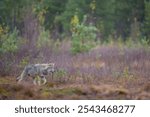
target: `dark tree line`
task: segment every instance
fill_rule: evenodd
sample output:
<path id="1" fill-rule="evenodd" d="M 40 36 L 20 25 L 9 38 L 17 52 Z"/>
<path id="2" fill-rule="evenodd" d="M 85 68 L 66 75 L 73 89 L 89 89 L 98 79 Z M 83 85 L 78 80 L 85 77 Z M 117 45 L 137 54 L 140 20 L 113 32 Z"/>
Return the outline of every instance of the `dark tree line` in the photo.
<path id="1" fill-rule="evenodd" d="M 11 31 L 17 28 L 21 36 L 25 36 L 26 38 L 30 38 L 30 36 L 26 36 L 30 30 L 31 23 L 36 23 L 32 26 L 39 25 L 43 27 L 51 33 L 53 38 L 59 38 L 63 35 L 66 35 L 70 33 L 70 29 L 71 27 L 70 23 L 73 16 L 76 14 L 81 22 L 85 14 L 88 16 L 87 21 L 89 23 L 93 23 L 97 27 L 102 38 L 106 38 L 111 35 L 115 38 L 121 37 L 125 39 L 125 38 L 129 37 L 136 38 L 141 38 L 143 37 L 149 39 L 150 37 L 150 0 L 0 0 L 0 26 L 4 29 L 7 25 Z"/>

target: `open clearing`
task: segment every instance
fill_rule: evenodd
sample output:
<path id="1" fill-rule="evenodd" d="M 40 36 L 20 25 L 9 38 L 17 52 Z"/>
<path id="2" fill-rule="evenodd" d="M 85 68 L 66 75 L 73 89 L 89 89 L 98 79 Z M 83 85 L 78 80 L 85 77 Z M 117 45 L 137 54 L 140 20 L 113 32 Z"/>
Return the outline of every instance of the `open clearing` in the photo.
<path id="1" fill-rule="evenodd" d="M 5 76 L 0 78 L 0 99 L 150 99 L 150 51 L 140 48 L 130 48 L 108 47 L 99 47 L 94 49 L 90 52 L 73 56 L 68 54 L 67 52 L 58 53 L 58 55 L 51 55 L 50 58 L 55 62 L 60 71 L 61 72 L 55 73 L 54 78 L 48 77 L 48 83 L 43 86 L 36 86 L 32 84 L 32 80 L 30 79 L 19 84 L 16 83 L 16 79 L 13 75 Z M 21 70 L 18 71 L 21 73 Z"/>

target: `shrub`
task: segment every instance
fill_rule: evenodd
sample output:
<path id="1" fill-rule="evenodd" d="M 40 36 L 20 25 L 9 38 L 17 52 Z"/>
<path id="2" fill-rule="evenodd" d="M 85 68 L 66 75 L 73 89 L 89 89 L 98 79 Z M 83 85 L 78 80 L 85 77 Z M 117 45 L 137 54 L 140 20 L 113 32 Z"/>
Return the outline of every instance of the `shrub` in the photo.
<path id="1" fill-rule="evenodd" d="M 95 26 L 91 25 L 87 25 L 85 24 L 86 18 L 86 16 L 81 24 L 79 24 L 79 23 L 75 25 L 73 25 L 72 36 L 72 45 L 71 49 L 72 53 L 76 54 L 79 53 L 88 51 L 94 46 L 94 42 L 96 38 L 96 34 L 97 28 Z"/>
<path id="2" fill-rule="evenodd" d="M 15 28 L 12 33 L 11 31 L 10 33 L 8 32 L 1 34 L 0 39 L 0 43 L 1 41 L 0 46 L 0 53 L 10 53 L 15 52 L 18 48 L 18 43 L 19 45 L 18 41 L 19 42 L 18 30 Z"/>
<path id="3" fill-rule="evenodd" d="M 47 46 L 50 44 L 50 35 L 49 31 L 45 30 L 43 27 L 40 27 L 40 32 L 37 42 L 37 47 L 40 48 Z"/>
<path id="4" fill-rule="evenodd" d="M 56 73 L 54 74 L 54 78 L 55 77 L 61 80 L 61 78 L 63 78 L 67 75 L 67 71 L 63 69 L 58 69 Z"/>

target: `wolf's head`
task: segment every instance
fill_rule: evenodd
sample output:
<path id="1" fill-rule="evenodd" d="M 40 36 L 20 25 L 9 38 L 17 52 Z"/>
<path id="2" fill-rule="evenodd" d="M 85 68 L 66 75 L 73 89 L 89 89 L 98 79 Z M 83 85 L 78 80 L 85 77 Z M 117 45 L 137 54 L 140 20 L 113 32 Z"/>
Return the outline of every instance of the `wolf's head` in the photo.
<path id="1" fill-rule="evenodd" d="M 48 66 L 47 71 L 50 72 L 55 72 L 55 63 L 49 63 Z"/>
<path id="2" fill-rule="evenodd" d="M 55 72 L 55 64 L 53 63 L 49 63 L 48 65 L 47 63 L 46 70 L 48 73 L 52 73 Z"/>

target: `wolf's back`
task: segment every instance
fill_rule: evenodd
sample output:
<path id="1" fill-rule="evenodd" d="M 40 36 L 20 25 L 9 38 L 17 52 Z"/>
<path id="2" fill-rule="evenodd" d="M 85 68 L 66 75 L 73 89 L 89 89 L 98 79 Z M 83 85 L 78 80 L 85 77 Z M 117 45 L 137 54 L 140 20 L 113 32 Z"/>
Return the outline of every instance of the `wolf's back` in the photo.
<path id="1" fill-rule="evenodd" d="M 35 73 L 33 69 L 33 65 L 29 65 L 25 66 L 25 67 L 22 73 L 21 74 L 21 79 L 23 79 L 27 77 L 28 75 L 32 75 L 33 73 L 31 72 L 34 72 Z"/>

